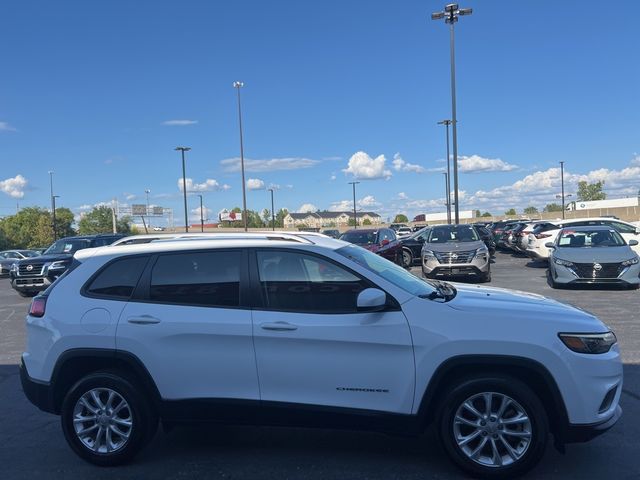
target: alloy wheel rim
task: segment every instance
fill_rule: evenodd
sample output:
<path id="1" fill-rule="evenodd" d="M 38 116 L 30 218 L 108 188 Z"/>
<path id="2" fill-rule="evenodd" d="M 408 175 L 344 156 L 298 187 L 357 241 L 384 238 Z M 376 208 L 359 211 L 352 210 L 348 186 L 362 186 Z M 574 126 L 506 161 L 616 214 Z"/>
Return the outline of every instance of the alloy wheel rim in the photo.
<path id="1" fill-rule="evenodd" d="M 411 266 L 411 255 L 410 253 L 405 251 L 404 253 L 403 251 L 403 259 L 405 266 Z"/>
<path id="2" fill-rule="evenodd" d="M 497 468 L 507 466 L 517 462 L 525 455 L 533 439 L 531 419 L 525 409 L 512 398 L 504 394 L 495 392 L 483 392 L 472 396 L 461 403 L 456 412 L 453 422 L 454 439 L 458 447 L 467 458 L 483 466 Z"/>
<path id="3" fill-rule="evenodd" d="M 83 394 L 77 401 L 73 411 L 73 426 L 77 437 L 84 446 L 95 453 L 104 454 L 110 454 L 120 450 L 127 444 L 133 429 L 133 413 L 127 401 L 117 392 L 108 388 L 94 388 Z"/>

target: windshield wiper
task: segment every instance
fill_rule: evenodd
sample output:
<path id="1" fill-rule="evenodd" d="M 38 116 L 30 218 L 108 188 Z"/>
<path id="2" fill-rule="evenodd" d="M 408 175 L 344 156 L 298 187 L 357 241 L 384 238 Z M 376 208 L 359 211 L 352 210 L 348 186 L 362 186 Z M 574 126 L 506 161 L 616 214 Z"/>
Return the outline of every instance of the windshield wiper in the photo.
<path id="1" fill-rule="evenodd" d="M 451 285 L 445 282 L 439 281 L 430 281 L 431 285 L 437 290 L 425 295 L 420 295 L 420 298 L 425 298 L 431 300 L 442 299 L 446 302 L 452 300 L 456 295 L 456 289 Z"/>

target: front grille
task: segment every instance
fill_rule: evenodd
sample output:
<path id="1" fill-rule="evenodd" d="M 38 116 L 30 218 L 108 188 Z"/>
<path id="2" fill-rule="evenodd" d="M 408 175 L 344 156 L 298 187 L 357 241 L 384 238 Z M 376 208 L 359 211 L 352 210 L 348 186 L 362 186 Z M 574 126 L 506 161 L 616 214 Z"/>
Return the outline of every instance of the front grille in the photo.
<path id="1" fill-rule="evenodd" d="M 471 263 L 475 255 L 476 250 L 471 250 L 469 251 L 447 252 L 434 252 L 435 258 L 442 264 L 466 264 Z"/>
<path id="2" fill-rule="evenodd" d="M 620 263 L 575 263 L 575 271 L 579 278 L 617 278 L 624 268 Z M 595 266 L 600 265 L 599 269 Z"/>
<path id="3" fill-rule="evenodd" d="M 44 263 L 30 263 L 28 264 L 19 264 L 18 269 L 18 276 L 38 276 L 42 275 L 44 267 Z"/>

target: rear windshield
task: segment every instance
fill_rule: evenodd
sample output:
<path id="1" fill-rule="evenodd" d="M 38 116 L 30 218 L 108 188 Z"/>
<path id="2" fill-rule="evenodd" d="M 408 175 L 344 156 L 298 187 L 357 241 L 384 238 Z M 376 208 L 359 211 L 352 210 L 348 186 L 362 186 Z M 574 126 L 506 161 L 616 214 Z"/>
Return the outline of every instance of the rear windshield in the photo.
<path id="1" fill-rule="evenodd" d="M 370 245 L 375 244 L 376 240 L 376 233 L 372 231 L 370 232 L 360 232 L 356 231 L 354 232 L 347 232 L 343 234 L 340 238 L 341 240 L 358 245 Z"/>
<path id="2" fill-rule="evenodd" d="M 559 237 L 558 243 L 558 247 L 580 248 L 603 247 L 618 247 L 626 245 L 626 243 L 618 232 L 613 229 L 607 230 L 600 229 L 588 230 L 575 230 L 568 228 L 562 231 Z"/>

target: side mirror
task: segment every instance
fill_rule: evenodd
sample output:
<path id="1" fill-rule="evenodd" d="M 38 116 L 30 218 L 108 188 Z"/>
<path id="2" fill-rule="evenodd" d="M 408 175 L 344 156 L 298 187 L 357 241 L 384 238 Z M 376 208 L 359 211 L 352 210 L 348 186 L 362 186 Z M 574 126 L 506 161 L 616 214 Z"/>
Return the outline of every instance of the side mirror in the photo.
<path id="1" fill-rule="evenodd" d="M 555 249 L 555 244 L 552 242 L 547 242 L 546 244 L 545 242 L 545 247 L 546 247 L 550 249 Z"/>
<path id="2" fill-rule="evenodd" d="M 384 246 L 388 245 L 391 242 L 387 239 L 383 239 L 385 240 L 382 240 L 381 245 Z"/>
<path id="3" fill-rule="evenodd" d="M 367 288 L 359 293 L 357 299 L 357 310 L 361 312 L 374 312 L 383 310 L 386 305 L 386 293 L 380 289 L 374 288 Z"/>
<path id="4" fill-rule="evenodd" d="M 632 239 L 633 240 L 629 240 L 628 243 L 629 246 L 635 246 L 639 245 L 639 244 L 638 240 Z"/>

